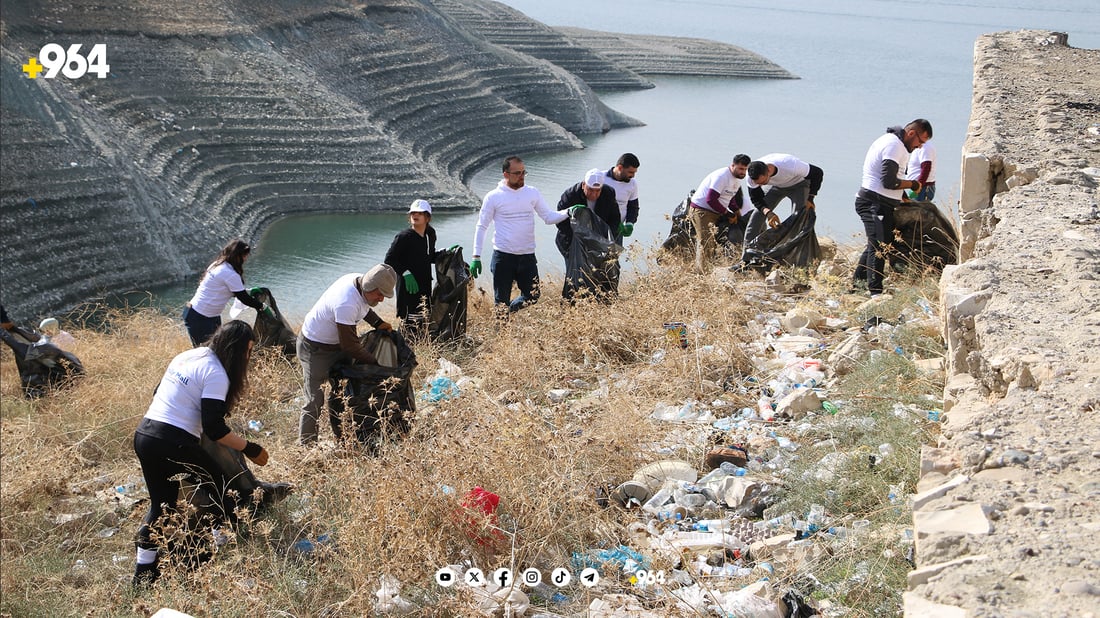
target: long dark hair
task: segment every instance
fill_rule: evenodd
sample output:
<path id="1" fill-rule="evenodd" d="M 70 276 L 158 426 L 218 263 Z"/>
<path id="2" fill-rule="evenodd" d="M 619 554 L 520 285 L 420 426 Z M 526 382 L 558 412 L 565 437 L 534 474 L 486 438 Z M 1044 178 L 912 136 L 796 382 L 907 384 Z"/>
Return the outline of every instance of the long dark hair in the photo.
<path id="1" fill-rule="evenodd" d="M 227 410 L 231 410 L 239 399 L 247 385 L 247 376 L 249 357 L 249 343 L 255 341 L 255 336 L 252 328 L 248 323 L 238 320 L 232 320 L 219 327 L 206 344 L 215 354 L 229 378 L 229 386 L 226 398 Z"/>
<path id="2" fill-rule="evenodd" d="M 210 266 L 213 267 L 223 263 L 229 263 L 240 276 L 241 274 L 243 282 L 243 265 L 244 259 L 251 251 L 250 245 L 241 239 L 233 239 L 226 244 L 222 249 L 219 255 Z"/>

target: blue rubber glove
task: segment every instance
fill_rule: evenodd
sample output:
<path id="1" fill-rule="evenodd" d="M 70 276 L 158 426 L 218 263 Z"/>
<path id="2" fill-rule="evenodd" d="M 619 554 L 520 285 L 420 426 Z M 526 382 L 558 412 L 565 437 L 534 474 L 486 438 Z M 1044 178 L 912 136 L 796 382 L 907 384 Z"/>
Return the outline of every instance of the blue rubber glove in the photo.
<path id="1" fill-rule="evenodd" d="M 586 208 L 586 205 L 582 204 L 575 204 L 577 205 L 570 206 L 567 210 L 571 217 L 580 209 Z"/>
<path id="2" fill-rule="evenodd" d="M 477 278 L 481 274 L 482 270 L 482 264 L 480 258 L 474 258 L 471 263 L 470 268 L 470 273 L 473 278 Z"/>
<path id="3" fill-rule="evenodd" d="M 629 237 L 632 235 L 634 224 L 629 222 L 621 223 L 619 227 L 619 233 L 624 237 Z"/>
<path id="4" fill-rule="evenodd" d="M 419 291 L 419 286 L 414 276 L 408 270 L 403 275 L 405 290 L 410 294 L 416 295 Z"/>

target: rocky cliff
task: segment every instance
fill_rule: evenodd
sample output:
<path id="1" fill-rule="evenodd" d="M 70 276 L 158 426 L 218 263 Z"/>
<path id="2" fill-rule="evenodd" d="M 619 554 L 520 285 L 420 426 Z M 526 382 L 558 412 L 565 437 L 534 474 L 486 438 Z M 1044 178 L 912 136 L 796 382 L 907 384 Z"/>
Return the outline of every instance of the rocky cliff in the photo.
<path id="1" fill-rule="evenodd" d="M 1100 481 L 1100 360 L 1100 123 L 1100 51 L 1069 48 L 1065 34 L 1025 31 L 984 36 L 976 43 L 973 109 L 965 147 L 960 208 L 963 263 L 946 269 L 941 284 L 947 358 L 946 419 L 939 445 L 922 453 L 920 491 L 913 499 L 917 570 L 910 573 L 905 603 L 906 616 L 1092 616 L 1100 602 Z"/>
<path id="2" fill-rule="evenodd" d="M 415 197 L 424 197 L 440 208 L 474 208 L 480 202 L 463 183 L 480 167 L 507 154 L 582 147 L 577 135 L 636 123 L 602 105 L 592 88 L 646 88 L 647 80 L 565 36 L 516 13 L 512 38 L 477 27 L 479 13 L 509 8 L 479 0 L 270 1 L 214 0 L 149 2 L 121 0 L 107 4 L 83 0 L 39 2 L 9 0 L 0 7 L 0 117 L 0 226 L 4 233 L 2 301 L 19 320 L 61 309 L 97 295 L 169 283 L 200 270 L 230 237 L 255 238 L 265 225 L 282 216 L 314 212 L 363 212 L 402 208 Z M 107 44 L 109 77 L 28 79 L 20 68 L 47 43 Z"/>

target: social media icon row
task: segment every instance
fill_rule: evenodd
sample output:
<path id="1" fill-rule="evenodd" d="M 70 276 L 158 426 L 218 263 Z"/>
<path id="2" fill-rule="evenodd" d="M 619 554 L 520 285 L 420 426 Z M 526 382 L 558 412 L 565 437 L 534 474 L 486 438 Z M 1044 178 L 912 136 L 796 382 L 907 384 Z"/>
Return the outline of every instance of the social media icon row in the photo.
<path id="1" fill-rule="evenodd" d="M 476 568 L 470 568 L 463 573 L 461 578 L 467 586 L 478 587 L 484 586 L 491 582 L 501 587 L 509 587 L 516 583 L 515 576 L 511 569 L 505 568 L 500 568 L 487 575 L 481 570 Z M 519 583 L 528 588 L 534 588 L 543 583 L 543 574 L 538 568 L 527 568 L 519 573 Z M 450 587 L 460 580 L 459 574 L 453 569 L 449 567 L 443 567 L 436 571 L 435 576 L 436 583 L 443 587 Z M 558 567 L 551 572 L 549 582 L 560 588 L 567 586 L 572 582 L 573 577 L 569 570 L 563 567 Z M 578 580 L 584 587 L 594 587 L 599 583 L 600 577 L 598 570 L 590 567 L 581 571 Z"/>

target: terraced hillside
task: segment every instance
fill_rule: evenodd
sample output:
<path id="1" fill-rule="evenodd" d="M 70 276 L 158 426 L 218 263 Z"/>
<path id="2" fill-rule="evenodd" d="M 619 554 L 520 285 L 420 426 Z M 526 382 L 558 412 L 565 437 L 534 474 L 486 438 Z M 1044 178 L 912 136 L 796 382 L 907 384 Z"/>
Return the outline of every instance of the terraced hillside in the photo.
<path id="1" fill-rule="evenodd" d="M 702 39 L 647 35 L 612 33 L 569 27 L 560 27 L 555 29 L 576 44 L 590 49 L 620 66 L 643 75 L 684 75 L 789 79 L 798 77 L 760 55 L 740 47 Z"/>
<path id="2" fill-rule="evenodd" d="M 2 40 L 0 96 L 0 222 L 5 240 L 2 247 L 3 288 L 0 298 L 17 319 L 60 310 L 97 295 L 173 282 L 198 271 L 230 236 L 254 238 L 271 220 L 306 212 L 366 212 L 401 208 L 415 197 L 425 197 L 439 208 L 474 208 L 480 202 L 463 183 L 479 168 L 507 154 L 582 147 L 577 135 L 637 124 L 603 105 L 587 82 L 565 68 L 491 41 L 469 29 L 469 7 L 482 7 L 480 1 L 376 0 L 350 4 L 334 0 L 253 2 L 245 0 L 118 0 L 114 2 L 5 0 L 0 10 Z M 107 44 L 110 73 L 106 79 L 27 79 L 20 67 L 48 43 Z M 624 75 L 599 55 L 575 45 L 557 59 L 585 74 Z"/>
<path id="3" fill-rule="evenodd" d="M 492 0 L 430 0 L 433 4 L 467 28 L 495 44 L 515 50 L 560 66 L 584 80 L 592 88 L 605 91 L 653 88 L 653 84 L 634 71 L 615 66 L 604 56 L 588 47 L 574 41 L 557 30 L 539 22 L 508 6 Z"/>

